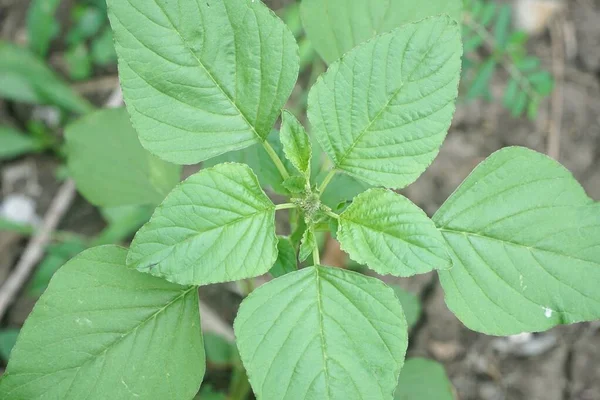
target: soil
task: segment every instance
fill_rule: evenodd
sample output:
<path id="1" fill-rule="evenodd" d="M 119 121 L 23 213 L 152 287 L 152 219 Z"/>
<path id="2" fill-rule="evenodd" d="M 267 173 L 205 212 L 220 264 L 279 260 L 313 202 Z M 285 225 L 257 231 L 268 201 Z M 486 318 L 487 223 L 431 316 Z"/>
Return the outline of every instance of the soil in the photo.
<path id="1" fill-rule="evenodd" d="M 560 160 L 582 184 L 593 199 L 600 200 L 600 1 L 584 0 L 571 0 L 560 16 L 559 26 L 566 45 L 563 58 L 557 62 L 552 57 L 557 45 L 556 38 L 546 30 L 530 41 L 530 51 L 539 56 L 548 70 L 564 65 L 564 80 L 558 83 L 562 96 L 547 99 L 542 105 L 538 119 L 514 118 L 496 102 L 460 102 L 452 127 L 436 161 L 419 180 L 403 192 L 431 216 L 477 164 L 494 151 L 506 146 L 521 145 L 546 153 L 548 146 L 548 132 L 560 130 Z M 444 364 L 455 388 L 457 399 L 465 400 L 600 400 L 600 325 L 591 323 L 559 327 L 543 334 L 508 338 L 497 338 L 476 333 L 466 329 L 445 306 L 442 290 L 434 273 L 409 279 L 381 278 L 388 282 L 398 283 L 422 298 L 424 311 L 421 319 L 411 332 L 409 355 L 436 359 Z M 21 164 L 33 171 L 27 177 L 40 190 L 32 190 L 29 181 L 8 189 L 3 181 L 2 196 L 17 192 L 27 192 L 36 198 L 38 215 L 43 215 L 60 184 L 54 175 L 59 161 L 48 155 L 37 155 L 0 165 L 0 173 Z M 102 228 L 102 220 L 94 208 L 79 197 L 59 228 L 91 236 Z M 19 0 L 0 0 L 0 32 L 3 39 L 22 42 L 25 11 L 28 2 Z M 230 285 L 215 285 L 202 290 L 202 297 L 225 321 L 232 322 L 241 298 Z M 12 233 L 0 232 L 0 282 L 6 277 L 18 258 L 27 239 Z M 31 309 L 34 300 L 21 295 L 0 327 L 19 327 Z M 20 124 L 24 115 L 31 111 L 0 102 L 0 123 Z M 505 77 L 501 76 L 493 83 L 492 94 L 500 98 Z M 221 382 L 226 379 L 220 371 L 212 371 L 210 376 Z M 103 71 L 99 79 L 114 78 L 114 71 Z M 98 93 L 91 87 L 91 98 L 100 98 L 107 93 Z M 557 109 L 562 112 L 562 121 L 556 126 Z M 288 1 L 272 1 L 276 9 Z"/>

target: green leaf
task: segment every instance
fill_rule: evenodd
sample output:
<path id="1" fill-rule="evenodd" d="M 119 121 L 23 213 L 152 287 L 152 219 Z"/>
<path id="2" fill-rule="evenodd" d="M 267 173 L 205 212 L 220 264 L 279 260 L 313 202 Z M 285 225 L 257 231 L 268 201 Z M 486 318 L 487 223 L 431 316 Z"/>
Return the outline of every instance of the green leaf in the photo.
<path id="1" fill-rule="evenodd" d="M 513 105 L 514 100 L 520 90 L 518 81 L 512 78 L 511 78 L 508 83 L 504 93 L 503 100 L 503 105 L 508 108 L 510 109 Z"/>
<path id="2" fill-rule="evenodd" d="M 309 267 L 274 280 L 258 288 L 243 301 L 234 324 L 238 348 L 256 397 L 270 400 L 293 399 L 319 400 L 324 399 L 390 399 L 395 388 L 407 346 L 407 327 L 401 306 L 393 291 L 377 279 L 340 269 L 318 266 Z"/>
<path id="3" fill-rule="evenodd" d="M 203 170 L 191 176 L 173 190 L 155 212 L 151 219 L 135 236 L 128 257 L 128 264 L 133 264 L 138 269 L 180 284 L 206 285 L 212 283 L 234 281 L 258 276 L 268 272 L 277 259 L 277 238 L 275 234 L 275 206 L 260 188 L 257 178 L 247 165 L 230 163 Z"/>
<path id="4" fill-rule="evenodd" d="M 225 367 L 231 364 L 236 350 L 232 343 L 228 341 L 221 336 L 211 333 L 205 333 L 203 336 L 204 340 L 204 344 L 207 362 L 216 366 Z"/>
<path id="5" fill-rule="evenodd" d="M 47 249 L 45 257 L 37 268 L 27 288 L 27 295 L 38 298 L 46 289 L 52 277 L 57 270 L 70 259 L 74 256 L 85 250 L 88 246 L 80 240 L 73 239 L 65 242 L 52 245 Z"/>
<path id="6" fill-rule="evenodd" d="M 80 43 L 68 49 L 64 56 L 65 61 L 70 78 L 74 80 L 84 80 L 88 78 L 92 75 L 92 64 L 86 43 Z"/>
<path id="7" fill-rule="evenodd" d="M 0 160 L 5 160 L 14 158 L 22 155 L 40 150 L 43 146 L 34 138 L 19 131 L 6 126 L 0 126 Z"/>
<path id="8" fill-rule="evenodd" d="M 80 8 L 76 8 L 74 14 L 75 24 L 70 30 L 66 38 L 67 43 L 72 46 L 76 46 L 84 43 L 88 39 L 96 35 L 104 25 L 106 21 L 106 12 L 103 11 L 94 6 L 81 6 Z"/>
<path id="9" fill-rule="evenodd" d="M 19 329 L 8 329 L 0 331 L 0 358 L 4 360 L 8 360 L 11 352 L 16 342 L 19 333 Z"/>
<path id="10" fill-rule="evenodd" d="M 230 151 L 239 150 L 266 139 L 296 82 L 298 71 L 298 48 L 291 32 L 262 2 L 253 0 L 187 1 L 174 3 L 167 0 L 108 0 L 110 20 L 114 31 L 119 64 L 120 77 L 127 106 L 143 146 L 166 160 L 181 164 L 193 164 Z"/>
<path id="11" fill-rule="evenodd" d="M 506 4 L 501 6 L 494 26 L 494 37 L 496 45 L 501 49 L 505 48 L 508 42 L 509 38 L 510 29 L 512 13 L 511 6 Z"/>
<path id="12" fill-rule="evenodd" d="M 47 54 L 51 41 L 58 36 L 60 29 L 60 25 L 55 17 L 56 10 L 60 4 L 60 0 L 33 0 L 30 4 L 27 13 L 26 23 L 29 46 L 36 54 L 43 57 Z"/>
<path id="13" fill-rule="evenodd" d="M 286 157 L 294 166 L 297 170 L 307 176 L 310 176 L 310 169 L 312 152 L 309 138 L 304 128 L 294 115 L 289 112 L 284 110 L 282 113 L 282 123 L 280 132 L 281 140 Z"/>
<path id="14" fill-rule="evenodd" d="M 233 162 L 247 164 L 256 174 L 262 187 L 268 187 L 278 194 L 289 195 L 288 190 L 283 183 L 283 178 L 275 165 L 270 158 L 264 147 L 260 144 L 256 144 L 244 149 L 228 153 L 212 158 L 203 163 L 205 167 L 212 167 L 219 164 L 227 162 Z M 279 139 L 279 132 L 273 130 L 267 139 L 269 144 L 271 145 L 282 161 L 288 172 L 293 171 L 293 167 L 289 161 L 284 156 L 283 147 Z"/>
<path id="15" fill-rule="evenodd" d="M 12 354 L 5 374 L 0 382 L 0 399 L 37 399 L 46 398 L 70 400 L 89 399 L 188 399 L 193 397 L 199 388 L 205 369 L 204 354 L 198 308 L 198 293 L 196 288 L 178 286 L 125 267 L 126 250 L 115 246 L 105 246 L 88 250 L 66 264 L 56 274 L 24 325 Z"/>
<path id="16" fill-rule="evenodd" d="M 68 166 L 70 174 L 75 181 L 79 190 L 87 200 L 96 205 L 105 206 L 137 205 L 144 204 L 155 205 L 160 203 L 166 195 L 180 180 L 181 167 L 163 161 L 152 155 L 141 146 L 136 133 L 132 127 L 126 110 L 122 108 L 98 111 L 82 118 L 67 127 L 65 134 L 67 144 Z"/>
<path id="17" fill-rule="evenodd" d="M 283 185 L 289 192 L 293 194 L 297 194 L 306 192 L 307 188 L 307 178 L 303 176 L 292 176 L 283 181 Z"/>
<path id="18" fill-rule="evenodd" d="M 436 156 L 449 128 L 453 113 L 461 67 L 461 44 L 459 25 L 447 17 L 436 17 L 414 24 L 409 24 L 390 33 L 382 35 L 352 50 L 339 61 L 333 64 L 311 89 L 308 104 L 308 115 L 313 127 L 313 132 L 337 169 L 371 184 L 395 188 L 401 188 L 411 183 L 426 169 Z"/>
<path id="19" fill-rule="evenodd" d="M 475 77 L 471 83 L 467 95 L 467 99 L 474 99 L 483 96 L 487 93 L 491 78 L 492 78 L 497 66 L 496 60 L 490 58 L 481 65 L 478 70 Z"/>
<path id="20" fill-rule="evenodd" d="M 0 41 L 0 97 L 11 100 L 33 104 L 55 105 L 61 108 L 75 113 L 84 114 L 93 110 L 93 106 L 77 94 L 48 68 L 43 61 L 27 50 L 6 42 Z"/>
<path id="21" fill-rule="evenodd" d="M 453 400 L 454 398 L 452 385 L 446 374 L 443 365 L 431 360 L 420 358 L 412 358 L 407 360 L 400 374 L 398 386 L 394 396 L 394 400 Z"/>
<path id="22" fill-rule="evenodd" d="M 401 287 L 396 285 L 390 285 L 394 291 L 401 304 L 404 311 L 409 329 L 413 327 L 419 320 L 421 315 L 422 309 L 421 305 L 420 300 L 417 296 L 405 290 Z"/>
<path id="23" fill-rule="evenodd" d="M 300 244 L 298 259 L 301 263 L 307 260 L 313 252 L 318 247 L 316 239 L 314 232 L 314 229 L 310 227 L 304 231 Z"/>
<path id="24" fill-rule="evenodd" d="M 371 189 L 355 198 L 353 202 L 340 216 L 337 237 L 343 250 L 347 252 L 354 261 L 364 264 L 379 273 L 405 277 L 429 272 L 434 269 L 450 269 L 451 263 L 444 240 L 434 224 L 423 211 L 406 198 L 389 190 L 381 189 Z"/>
<path id="25" fill-rule="evenodd" d="M 600 294 L 597 283 L 600 279 L 600 205 L 589 198 L 583 189 L 567 170 L 549 157 L 524 148 L 513 147 L 498 151 L 478 166 L 475 170 L 437 212 L 434 218 L 451 250 L 453 269 L 439 273 L 448 307 L 471 329 L 493 335 L 508 335 L 524 332 L 543 331 L 557 325 L 600 319 Z"/>
<path id="26" fill-rule="evenodd" d="M 114 45 L 113 35 L 111 30 L 112 29 L 108 28 L 103 30 L 101 34 L 92 42 L 91 47 L 91 57 L 95 65 L 106 66 L 110 64 L 116 63 L 117 57 Z"/>
<path id="27" fill-rule="evenodd" d="M 154 210 L 153 206 L 147 206 L 132 205 L 134 206 L 106 207 L 100 210 L 108 225 L 93 241 L 93 245 L 98 245 L 118 243 L 128 239 L 144 224 L 149 220 Z"/>
<path id="28" fill-rule="evenodd" d="M 445 13 L 457 20 L 461 20 L 462 0 L 430 0 L 426 2 L 417 2 L 409 0 L 304 0 L 300 4 L 303 23 L 308 37 L 322 58 L 329 64 L 335 61 L 348 51 L 378 34 L 386 32 L 405 24 L 418 21 L 428 17 Z"/>
<path id="29" fill-rule="evenodd" d="M 277 247 L 278 251 L 278 256 L 276 262 L 270 270 L 270 274 L 275 278 L 279 277 L 297 270 L 297 260 L 296 251 L 290 238 L 278 236 L 278 243 Z"/>

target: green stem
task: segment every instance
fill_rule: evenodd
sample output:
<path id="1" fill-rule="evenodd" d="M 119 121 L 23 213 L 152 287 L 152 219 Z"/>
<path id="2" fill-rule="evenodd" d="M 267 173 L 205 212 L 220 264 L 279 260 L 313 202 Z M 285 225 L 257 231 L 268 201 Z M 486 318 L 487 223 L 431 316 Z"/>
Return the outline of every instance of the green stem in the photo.
<path id="1" fill-rule="evenodd" d="M 327 215 L 337 220 L 339 219 L 339 215 L 335 213 L 330 210 L 325 209 L 325 210 L 322 211 Z"/>
<path id="2" fill-rule="evenodd" d="M 320 194 L 322 194 L 325 190 L 328 185 L 337 172 L 337 170 L 335 169 L 331 169 L 328 174 L 325 178 L 321 184 L 318 188 L 319 195 Z"/>
<path id="3" fill-rule="evenodd" d="M 285 167 L 283 163 L 271 145 L 266 140 L 262 142 L 262 143 L 266 151 L 274 163 L 281 175 L 284 180 L 289 178 L 289 174 Z"/>
<path id="4" fill-rule="evenodd" d="M 275 210 L 277 211 L 281 210 L 297 208 L 297 205 L 292 203 L 286 203 L 284 204 L 279 204 L 275 206 Z"/>

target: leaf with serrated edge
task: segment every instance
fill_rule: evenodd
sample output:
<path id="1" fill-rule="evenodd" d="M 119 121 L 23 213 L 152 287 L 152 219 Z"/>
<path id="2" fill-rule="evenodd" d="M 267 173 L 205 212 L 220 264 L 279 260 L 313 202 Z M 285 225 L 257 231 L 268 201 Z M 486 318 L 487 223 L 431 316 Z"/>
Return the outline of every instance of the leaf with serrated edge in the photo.
<path id="1" fill-rule="evenodd" d="M 367 399 L 378 400 L 391 400 L 407 348 L 407 326 L 401 306 L 393 291 L 377 279 L 341 269 L 317 266 L 291 273 L 263 285 L 243 301 L 234 325 L 238 348 L 251 384 L 258 399 L 279 400 Z"/>
<path id="2" fill-rule="evenodd" d="M 331 63 L 356 46 L 378 34 L 386 32 L 405 24 L 418 21 L 424 18 L 445 13 L 457 20 L 461 20 L 462 0 L 430 0 L 423 2 L 410 0 L 304 0 L 300 4 L 301 15 L 306 34 L 319 54 L 327 63 Z"/>
<path id="3" fill-rule="evenodd" d="M 119 73 L 127 106 L 143 146 L 163 159 L 180 164 L 193 164 L 230 151 L 241 149 L 265 140 L 272 128 L 297 79 L 299 64 L 298 47 L 292 34 L 283 22 L 259 0 L 182 1 L 172 2 L 166 0 L 108 0 L 109 16 L 115 35 L 116 48 L 119 60 Z"/>
<path id="4" fill-rule="evenodd" d="M 142 147 L 135 131 L 131 125 L 128 114 L 124 108 L 97 111 L 78 120 L 66 128 L 65 133 L 69 173 L 75 181 L 78 189 L 89 202 L 101 206 L 146 205 L 156 206 L 162 201 L 170 190 L 180 181 L 181 167 L 159 159 Z"/>
<path id="5" fill-rule="evenodd" d="M 275 206 L 262 190 L 255 175 L 249 167 L 243 164 L 227 163 L 203 170 L 191 176 L 174 189 L 157 209 L 149 222 L 140 229 L 133 240 L 127 261 L 138 269 L 180 284 L 204 285 L 213 283 L 233 281 L 254 277 L 268 272 L 277 258 L 277 238 L 275 234 Z"/>
<path id="6" fill-rule="evenodd" d="M 333 64 L 311 89 L 308 102 L 308 115 L 315 135 L 337 169 L 371 184 L 393 188 L 401 188 L 415 181 L 434 159 L 445 137 L 454 113 L 460 75 L 462 47 L 459 25 L 448 17 L 434 17 L 415 24 L 408 24 L 387 34 L 383 34 L 357 47 Z"/>
<path id="7" fill-rule="evenodd" d="M 453 390 L 452 385 L 447 375 L 443 365 L 434 361 L 422 358 L 412 358 L 407 360 L 401 372 L 397 389 L 394 396 L 394 400 L 454 400 Z"/>
<path id="8" fill-rule="evenodd" d="M 310 175 L 310 169 L 312 152 L 309 138 L 304 128 L 294 115 L 287 111 L 283 111 L 282 116 L 282 123 L 280 132 L 281 140 L 286 157 L 295 167 L 298 171 L 306 175 Z"/>
<path id="9" fill-rule="evenodd" d="M 423 211 L 402 195 L 383 189 L 370 189 L 355 198 L 353 202 L 340 216 L 337 237 L 343 250 L 347 252 L 353 260 L 366 265 L 380 274 L 389 274 L 405 277 L 429 272 L 434 269 L 447 269 L 451 267 L 451 262 L 444 239 L 434 224 Z"/>
<path id="10" fill-rule="evenodd" d="M 600 281 L 600 204 L 593 202 L 568 170 L 549 157 L 525 148 L 511 147 L 496 152 L 478 166 L 433 217 L 448 244 L 453 260 L 453 269 L 439 273 L 448 307 L 471 329 L 489 334 L 504 335 L 546 330 L 557 325 L 600 319 L 600 293 L 597 286 Z"/>
<path id="11" fill-rule="evenodd" d="M 205 371 L 205 359 L 199 317 L 197 288 L 179 286 L 125 267 L 126 250 L 116 246 L 105 246 L 87 250 L 67 263 L 57 272 L 25 323 L 11 356 L 6 373 L 0 381 L 0 399 L 60 399 L 64 400 L 145 399 L 191 399 L 200 386 Z"/>

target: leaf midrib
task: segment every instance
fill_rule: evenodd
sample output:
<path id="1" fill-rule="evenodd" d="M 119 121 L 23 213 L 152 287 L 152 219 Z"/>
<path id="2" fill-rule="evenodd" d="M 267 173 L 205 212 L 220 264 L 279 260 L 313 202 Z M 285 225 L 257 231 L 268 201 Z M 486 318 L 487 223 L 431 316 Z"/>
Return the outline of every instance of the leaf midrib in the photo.
<path id="1" fill-rule="evenodd" d="M 161 11 L 171 26 L 173 30 L 180 39 L 184 47 L 198 63 L 198 64 L 206 73 L 212 81 L 239 114 L 260 142 L 263 142 L 267 139 L 261 136 L 253 125 L 249 121 L 245 114 L 240 109 L 233 98 L 227 93 L 209 70 L 195 53 L 188 45 L 187 42 L 180 33 L 162 6 L 155 0 L 153 0 L 154 2 Z M 229 19 L 229 12 L 224 4 L 224 7 Z M 234 26 L 230 23 L 232 30 L 234 30 Z M 200 14 L 200 6 L 198 6 Z M 197 0 L 195 0 L 197 4 Z M 237 59 L 236 64 L 237 66 Z"/>

